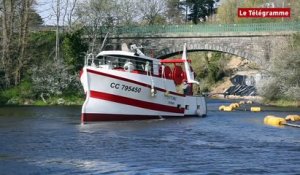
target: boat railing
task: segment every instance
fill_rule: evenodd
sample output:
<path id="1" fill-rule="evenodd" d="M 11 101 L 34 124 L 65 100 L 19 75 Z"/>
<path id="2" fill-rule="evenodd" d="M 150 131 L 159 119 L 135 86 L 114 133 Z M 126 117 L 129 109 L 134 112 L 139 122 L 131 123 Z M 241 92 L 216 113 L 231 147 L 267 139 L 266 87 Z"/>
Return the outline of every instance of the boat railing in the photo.
<path id="1" fill-rule="evenodd" d="M 92 53 L 88 54 L 85 56 L 85 58 L 84 65 L 87 66 L 91 66 L 95 59 L 95 55 Z"/>

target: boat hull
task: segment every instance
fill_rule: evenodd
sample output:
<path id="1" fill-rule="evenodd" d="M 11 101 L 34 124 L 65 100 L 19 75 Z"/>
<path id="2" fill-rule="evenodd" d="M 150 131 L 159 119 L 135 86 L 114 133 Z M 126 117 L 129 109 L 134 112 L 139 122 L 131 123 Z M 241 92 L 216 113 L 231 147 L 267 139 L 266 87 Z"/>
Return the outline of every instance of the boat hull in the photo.
<path id="1" fill-rule="evenodd" d="M 205 108 L 205 112 L 201 112 L 206 114 L 206 110 L 205 99 L 202 97 L 189 97 L 175 92 L 176 88 L 171 80 L 166 80 L 159 77 L 150 77 L 146 75 L 135 74 L 111 70 L 99 70 L 91 68 L 84 68 L 83 73 L 81 77 L 81 81 L 84 87 L 86 94 L 86 99 L 83 105 L 81 118 L 82 122 L 91 121 L 111 121 L 136 120 L 157 119 L 171 117 L 184 117 L 193 115 L 197 115 L 197 107 L 201 106 Z M 168 91 L 165 89 L 170 89 L 173 91 Z"/>
<path id="2" fill-rule="evenodd" d="M 162 117 L 154 115 L 133 115 L 115 114 L 109 114 L 91 113 L 85 113 L 87 114 L 82 114 L 81 119 L 82 122 L 103 121 L 120 121 L 137 120 L 144 120 L 157 119 L 161 119 Z"/>

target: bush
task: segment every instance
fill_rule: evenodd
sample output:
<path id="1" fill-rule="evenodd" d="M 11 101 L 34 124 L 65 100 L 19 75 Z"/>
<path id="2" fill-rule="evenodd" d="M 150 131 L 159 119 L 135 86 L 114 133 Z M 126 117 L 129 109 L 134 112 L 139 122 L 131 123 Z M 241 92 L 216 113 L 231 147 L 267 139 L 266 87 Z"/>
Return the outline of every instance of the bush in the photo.
<path id="1" fill-rule="evenodd" d="M 227 60 L 222 53 L 218 52 L 197 52 L 193 53 L 190 53 L 189 57 L 192 61 L 192 67 L 193 67 L 196 74 L 196 79 L 200 80 L 200 92 L 209 92 L 214 85 L 225 76 L 224 68 L 227 61 Z"/>
<path id="2" fill-rule="evenodd" d="M 28 80 L 23 80 L 19 85 L 5 90 L 0 93 L 0 104 L 22 104 L 25 99 L 34 99 L 35 94 L 33 92 L 31 87 L 32 85 L 30 81 Z"/>
<path id="3" fill-rule="evenodd" d="M 265 77 L 258 86 L 258 90 L 259 94 L 266 98 L 270 100 L 283 99 L 291 100 L 300 101 L 300 68 L 299 70 L 300 64 L 300 45 L 299 41 L 295 38 L 300 38 L 300 33 L 294 36 L 294 40 L 283 50 L 279 50 L 277 56 L 270 60 L 269 66 L 264 69 L 267 70 L 265 74 L 266 79 Z"/>

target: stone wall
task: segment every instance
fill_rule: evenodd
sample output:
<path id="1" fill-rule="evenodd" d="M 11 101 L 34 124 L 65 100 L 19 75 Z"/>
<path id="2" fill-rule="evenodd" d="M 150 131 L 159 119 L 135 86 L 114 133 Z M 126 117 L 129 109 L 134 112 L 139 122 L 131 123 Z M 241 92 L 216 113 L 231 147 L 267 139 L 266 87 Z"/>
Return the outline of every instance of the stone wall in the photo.
<path id="1" fill-rule="evenodd" d="M 166 37 L 162 38 L 158 37 L 137 38 L 133 38 L 119 39 L 122 43 L 128 43 L 126 44 L 134 43 L 140 45 L 153 51 L 155 57 L 161 58 L 165 58 L 173 55 L 179 53 L 182 49 L 184 43 L 187 43 L 188 51 L 215 51 L 227 53 L 239 56 L 250 60 L 255 62 L 259 64 L 264 64 L 273 57 L 274 57 L 278 50 L 284 49 L 289 41 L 291 35 L 284 34 L 280 35 L 257 35 L 253 36 L 249 35 L 241 36 L 203 36 L 191 37 L 187 38 L 178 36 L 179 37 Z"/>

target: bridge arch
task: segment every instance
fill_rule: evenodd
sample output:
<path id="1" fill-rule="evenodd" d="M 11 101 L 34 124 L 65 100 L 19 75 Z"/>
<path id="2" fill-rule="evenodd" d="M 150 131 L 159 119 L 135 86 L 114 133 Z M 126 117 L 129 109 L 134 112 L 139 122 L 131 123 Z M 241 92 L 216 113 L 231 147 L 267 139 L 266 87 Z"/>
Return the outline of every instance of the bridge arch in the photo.
<path id="1" fill-rule="evenodd" d="M 204 51 L 213 51 L 218 52 L 227 53 L 241 57 L 247 59 L 251 61 L 256 62 L 261 59 L 247 52 L 243 51 L 239 49 L 234 48 L 222 45 L 211 44 L 191 43 L 187 43 L 187 52 Z M 159 59 L 163 59 L 182 53 L 183 47 L 183 45 L 175 45 L 175 46 L 167 48 L 164 49 L 160 51 L 158 56 L 155 58 Z"/>

